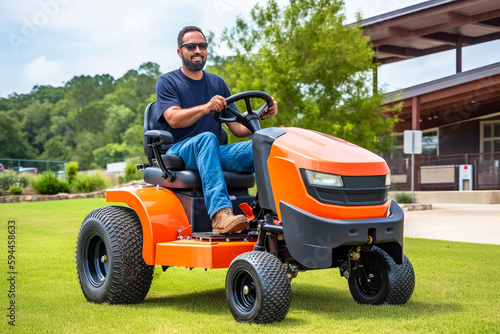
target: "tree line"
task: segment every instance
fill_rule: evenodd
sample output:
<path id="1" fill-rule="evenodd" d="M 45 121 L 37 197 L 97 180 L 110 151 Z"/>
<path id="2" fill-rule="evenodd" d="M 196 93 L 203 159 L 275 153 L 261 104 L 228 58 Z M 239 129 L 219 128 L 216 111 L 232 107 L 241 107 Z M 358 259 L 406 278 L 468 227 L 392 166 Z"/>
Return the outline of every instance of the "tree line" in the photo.
<path id="1" fill-rule="evenodd" d="M 148 62 L 139 66 L 138 70 L 130 70 L 118 80 L 107 74 L 92 76 L 75 76 L 62 87 L 42 86 L 35 86 L 29 94 L 12 94 L 7 98 L 0 99 L 0 157 L 9 158 L 77 161 L 81 169 L 101 168 L 110 162 L 122 161 L 128 158 L 142 155 L 142 135 L 143 113 L 148 103 L 155 100 L 155 82 L 160 73 L 159 64 Z"/>
<path id="2" fill-rule="evenodd" d="M 218 74 L 225 79 L 232 93 L 248 90 L 262 90 L 272 95 L 278 101 L 279 111 L 277 116 L 263 122 L 263 126 L 298 126 L 312 129 L 348 140 L 378 153 L 389 149 L 379 138 L 391 134 L 397 119 L 398 108 L 390 109 L 380 107 L 384 100 L 383 91 L 373 89 L 371 74 L 377 65 L 373 63 L 373 51 L 359 27 L 344 25 L 343 2 L 339 0 L 291 0 L 288 6 L 280 8 L 274 0 L 270 0 L 264 5 L 257 5 L 252 9 L 250 22 L 238 18 L 233 28 L 225 30 L 218 40 L 210 33 L 209 65 L 205 70 Z M 35 86 L 29 94 L 14 94 L 0 100 L 0 157 L 12 158 L 77 161 L 81 169 L 102 168 L 108 163 L 143 156 L 142 147 L 143 112 L 147 104 L 155 100 L 155 83 L 161 73 L 158 63 L 146 62 L 117 79 L 107 74 L 92 76 L 76 76 L 61 87 Z M 229 56 L 218 54 L 218 46 L 225 44 L 232 52 Z M 239 140 L 230 136 L 231 141 Z"/>

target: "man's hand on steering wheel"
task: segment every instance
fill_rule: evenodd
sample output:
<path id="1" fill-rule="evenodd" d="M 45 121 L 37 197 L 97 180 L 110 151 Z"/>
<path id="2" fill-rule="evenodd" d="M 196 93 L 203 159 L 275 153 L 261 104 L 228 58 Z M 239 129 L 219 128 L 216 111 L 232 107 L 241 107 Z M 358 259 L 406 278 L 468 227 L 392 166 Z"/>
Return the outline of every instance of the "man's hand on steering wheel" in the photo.
<path id="1" fill-rule="evenodd" d="M 275 116 L 278 112 L 278 107 L 276 102 L 273 97 L 272 100 L 272 106 L 270 107 L 266 107 L 262 113 L 259 118 L 261 120 L 270 118 Z"/>
<path id="2" fill-rule="evenodd" d="M 259 91 L 248 91 L 236 94 L 229 97 L 225 100 L 229 113 L 232 117 L 221 117 L 221 115 L 217 115 L 217 120 L 223 123 L 236 122 L 241 124 L 253 133 L 261 129 L 260 124 L 260 120 L 270 118 L 277 114 L 277 105 L 273 98 L 267 93 Z M 253 98 L 258 98 L 266 102 L 256 110 L 253 110 L 250 101 Z M 240 100 L 244 100 L 246 109 L 246 111 L 242 113 L 232 104 Z"/>
<path id="3" fill-rule="evenodd" d="M 207 114 L 211 113 L 212 111 L 219 112 L 228 107 L 225 98 L 219 95 L 216 95 L 212 97 L 212 98 L 209 102 L 204 105 L 203 111 L 206 115 Z"/>

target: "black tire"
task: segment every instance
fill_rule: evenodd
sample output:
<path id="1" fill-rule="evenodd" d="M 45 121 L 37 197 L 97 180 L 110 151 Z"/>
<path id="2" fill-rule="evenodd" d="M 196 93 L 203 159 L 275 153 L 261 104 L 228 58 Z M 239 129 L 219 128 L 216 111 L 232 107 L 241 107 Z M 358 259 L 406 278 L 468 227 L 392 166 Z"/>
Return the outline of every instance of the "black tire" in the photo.
<path id="1" fill-rule="evenodd" d="M 96 303 L 123 304 L 133 304 L 142 302 L 148 293 L 153 277 L 154 266 L 147 265 L 142 258 L 142 228 L 139 218 L 133 210 L 127 207 L 107 206 L 92 211 L 84 220 L 79 232 L 76 250 L 76 257 L 77 271 L 81 287 L 84 295 L 88 301 Z"/>
<path id="2" fill-rule="evenodd" d="M 352 275 L 348 279 L 349 288 L 352 296 L 358 303 L 365 304 L 384 304 L 384 303 L 397 305 L 406 303 L 410 298 L 414 290 L 415 282 L 415 277 L 413 268 L 411 263 L 407 257 L 403 254 L 403 264 L 397 265 L 391 257 L 384 251 L 377 247 L 373 247 L 369 252 L 361 254 L 358 268 L 352 271 Z"/>
<path id="3" fill-rule="evenodd" d="M 291 287 L 287 275 L 285 266 L 273 255 L 268 253 L 257 251 L 251 251 L 240 255 L 233 260 L 227 273 L 226 280 L 226 295 L 230 310 L 233 316 L 238 322 L 259 323 L 269 323 L 282 321 L 286 316 L 288 312 L 291 300 Z"/>

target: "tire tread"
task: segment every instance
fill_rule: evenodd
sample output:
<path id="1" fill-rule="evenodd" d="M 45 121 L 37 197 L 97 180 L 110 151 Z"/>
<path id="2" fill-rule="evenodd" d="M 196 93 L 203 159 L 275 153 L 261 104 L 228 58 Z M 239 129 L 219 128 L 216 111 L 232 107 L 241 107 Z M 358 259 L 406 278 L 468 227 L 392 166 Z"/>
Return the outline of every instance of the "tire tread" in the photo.
<path id="1" fill-rule="evenodd" d="M 85 294 L 89 284 L 84 272 L 82 272 L 79 258 L 83 252 L 77 244 L 76 258 L 79 281 L 85 296 L 90 302 L 103 302 L 111 304 L 134 304 L 142 302 L 148 293 L 153 277 L 154 266 L 147 265 L 142 258 L 142 244 L 143 240 L 141 223 L 137 215 L 131 208 L 118 206 L 106 206 L 93 211 L 86 216 L 80 230 L 78 243 L 82 242 L 80 238 L 89 221 L 101 223 L 109 239 L 110 249 L 107 250 L 108 254 L 112 253 L 112 257 L 108 255 L 108 259 L 113 259 L 108 264 L 108 268 L 106 280 L 110 279 L 109 289 L 102 291 L 100 299 L 96 299 Z"/>
<path id="2" fill-rule="evenodd" d="M 231 266 L 238 261 L 244 261 L 250 264 L 255 270 L 259 278 L 262 289 L 262 299 L 261 308 L 254 318 L 247 321 L 253 323 L 269 323 L 282 321 L 287 316 L 291 301 L 291 290 L 290 281 L 288 280 L 286 270 L 282 263 L 273 255 L 268 253 L 257 251 L 251 251 L 240 255 L 233 260 L 227 275 L 231 275 Z M 241 319 L 233 311 L 230 299 L 230 294 L 226 279 L 226 289 L 231 312 L 237 321 L 246 321 Z"/>

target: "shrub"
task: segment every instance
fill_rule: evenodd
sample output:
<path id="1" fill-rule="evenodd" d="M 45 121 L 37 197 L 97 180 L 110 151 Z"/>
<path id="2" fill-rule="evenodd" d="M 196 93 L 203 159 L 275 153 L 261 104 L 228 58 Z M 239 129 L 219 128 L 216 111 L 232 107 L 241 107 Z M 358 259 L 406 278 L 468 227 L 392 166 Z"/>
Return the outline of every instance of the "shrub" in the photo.
<path id="1" fill-rule="evenodd" d="M 136 164 L 135 164 L 132 162 L 128 162 L 125 168 L 125 177 L 124 182 L 127 183 L 133 180 L 141 180 L 142 178 L 142 173 L 137 170 Z"/>
<path id="2" fill-rule="evenodd" d="M 15 186 L 19 186 L 23 188 L 27 187 L 29 183 L 29 176 L 25 174 L 18 174 L 13 171 L 9 171 L 1 173 L 0 174 L 0 190 L 4 190 L 6 191 L 10 189 L 11 187 Z"/>
<path id="3" fill-rule="evenodd" d="M 44 194 L 51 195 L 63 192 L 69 192 L 69 185 L 65 182 L 58 179 L 53 173 L 49 171 L 50 172 L 45 172 L 39 177 L 33 180 L 33 186 L 35 190 L 38 194 Z"/>
<path id="4" fill-rule="evenodd" d="M 7 191 L 12 186 L 16 185 L 18 179 L 16 173 L 12 171 L 8 171 L 6 172 L 0 173 L 0 189 L 3 190 Z"/>
<path id="5" fill-rule="evenodd" d="M 396 196 L 396 202 L 401 203 L 412 203 L 412 197 L 411 193 L 397 193 Z"/>
<path id="6" fill-rule="evenodd" d="M 91 192 L 99 190 L 106 189 L 107 185 L 106 181 L 100 174 L 94 173 L 96 174 L 83 174 L 77 175 L 72 184 L 72 188 L 76 191 L 83 192 Z"/>
<path id="7" fill-rule="evenodd" d="M 13 195 L 21 195 L 23 192 L 23 188 L 20 186 L 13 186 L 9 188 L 8 192 Z"/>
<path id="8" fill-rule="evenodd" d="M 78 172 L 79 166 L 78 167 L 78 162 L 74 161 L 70 161 L 66 166 L 66 175 L 68 184 L 71 185 L 73 182 Z"/>
<path id="9" fill-rule="evenodd" d="M 30 181 L 31 178 L 35 176 L 34 175 L 30 175 L 25 173 L 26 174 L 17 174 L 18 180 L 17 185 L 21 187 L 21 188 L 25 188 L 29 185 Z"/>

